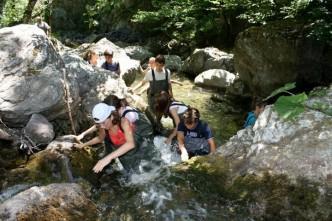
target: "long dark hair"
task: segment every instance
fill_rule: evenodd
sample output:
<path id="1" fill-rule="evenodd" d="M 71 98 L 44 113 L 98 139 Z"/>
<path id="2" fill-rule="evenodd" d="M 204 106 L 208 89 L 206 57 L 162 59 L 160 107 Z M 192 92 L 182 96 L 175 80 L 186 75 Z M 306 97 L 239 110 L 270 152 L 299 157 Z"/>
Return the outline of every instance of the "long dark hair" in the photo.
<path id="1" fill-rule="evenodd" d="M 128 106 L 128 101 L 127 103 L 126 99 L 120 99 L 116 96 L 115 95 L 111 95 L 111 102 L 114 107 L 118 110 L 119 108 Z"/>
<path id="2" fill-rule="evenodd" d="M 172 99 L 170 95 L 165 91 L 161 91 L 157 96 L 155 101 L 155 110 L 158 116 L 166 115 L 165 116 L 166 118 L 169 114 L 169 107 L 173 100 Z"/>

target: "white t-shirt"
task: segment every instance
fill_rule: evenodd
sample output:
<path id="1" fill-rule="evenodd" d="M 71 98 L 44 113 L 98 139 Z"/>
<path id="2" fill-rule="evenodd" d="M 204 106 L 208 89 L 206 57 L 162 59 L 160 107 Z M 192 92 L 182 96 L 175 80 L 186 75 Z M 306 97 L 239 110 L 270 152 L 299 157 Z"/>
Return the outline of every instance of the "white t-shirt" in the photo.
<path id="1" fill-rule="evenodd" d="M 173 109 L 176 109 L 177 110 L 177 114 L 181 114 L 185 112 L 188 108 L 188 107 L 183 105 L 182 103 L 175 101 L 173 101 L 169 108 L 169 111 Z M 181 104 L 182 105 L 177 105 L 177 104 Z"/>
<path id="2" fill-rule="evenodd" d="M 131 123 L 135 123 L 139 118 L 138 113 L 136 112 L 130 111 L 132 112 L 127 112 L 125 116 L 124 117 Z M 123 108 L 120 108 L 119 113 L 121 117 L 123 113 L 127 110 L 133 110 L 133 108 L 129 106 L 127 106 Z"/>
<path id="3" fill-rule="evenodd" d="M 158 81 L 167 79 L 165 78 L 166 74 L 165 76 L 165 70 L 163 67 L 162 72 L 155 71 L 157 70 L 155 69 L 154 68 L 155 80 Z M 153 81 L 152 72 L 152 70 L 149 70 L 145 76 L 144 79 L 146 81 Z M 170 78 L 170 72 L 171 71 L 167 70 L 168 78 L 169 83 L 171 79 Z"/>

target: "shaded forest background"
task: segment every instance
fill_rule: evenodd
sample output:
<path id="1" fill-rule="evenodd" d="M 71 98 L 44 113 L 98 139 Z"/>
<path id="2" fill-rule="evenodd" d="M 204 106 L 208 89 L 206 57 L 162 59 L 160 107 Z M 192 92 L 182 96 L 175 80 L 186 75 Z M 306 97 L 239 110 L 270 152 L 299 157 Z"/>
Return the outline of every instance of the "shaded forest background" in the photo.
<path id="1" fill-rule="evenodd" d="M 237 34 L 251 26 L 260 26 L 275 22 L 279 23 L 292 24 L 302 28 L 303 37 L 323 41 L 331 42 L 332 36 L 332 1 L 324 0 L 196 0 L 97 0 L 75 0 L 71 1 L 59 0 L 5 0 L 0 3 L 1 16 L 0 21 L 1 27 L 10 26 L 22 23 L 32 23 L 37 16 L 42 16 L 52 27 L 54 35 L 72 37 L 79 35 L 99 34 L 112 32 L 120 30 L 129 36 L 135 33 L 133 38 L 124 40 L 130 40 L 139 42 L 148 39 L 159 39 L 163 44 L 175 42 L 190 48 L 210 46 L 215 46 L 221 48 L 232 48 Z"/>

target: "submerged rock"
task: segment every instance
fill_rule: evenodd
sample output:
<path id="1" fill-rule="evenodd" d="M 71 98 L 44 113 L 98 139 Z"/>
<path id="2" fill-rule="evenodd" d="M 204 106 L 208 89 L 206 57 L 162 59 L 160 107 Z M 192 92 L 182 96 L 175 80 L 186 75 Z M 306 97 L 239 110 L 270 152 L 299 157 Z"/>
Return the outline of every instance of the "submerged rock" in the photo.
<path id="1" fill-rule="evenodd" d="M 62 183 L 64 184 L 51 184 L 47 186 L 40 186 L 42 187 L 35 186 L 18 194 L 2 203 L 0 206 L 0 219 L 9 221 L 24 220 L 47 220 L 51 221 L 66 220 L 77 220 L 95 221 L 97 218 L 97 208 L 88 197 L 87 193 L 82 188 L 80 185 L 76 184 Z"/>

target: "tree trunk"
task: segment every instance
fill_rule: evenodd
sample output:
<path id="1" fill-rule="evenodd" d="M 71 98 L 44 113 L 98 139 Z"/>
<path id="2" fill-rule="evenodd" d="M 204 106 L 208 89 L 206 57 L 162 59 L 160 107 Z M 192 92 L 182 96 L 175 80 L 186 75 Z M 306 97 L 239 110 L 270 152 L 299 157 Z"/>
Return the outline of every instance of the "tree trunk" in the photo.
<path id="1" fill-rule="evenodd" d="M 24 23 L 29 23 L 31 20 L 31 18 L 34 7 L 37 2 L 37 0 L 29 0 L 29 1 L 24 13 L 23 20 Z"/>

